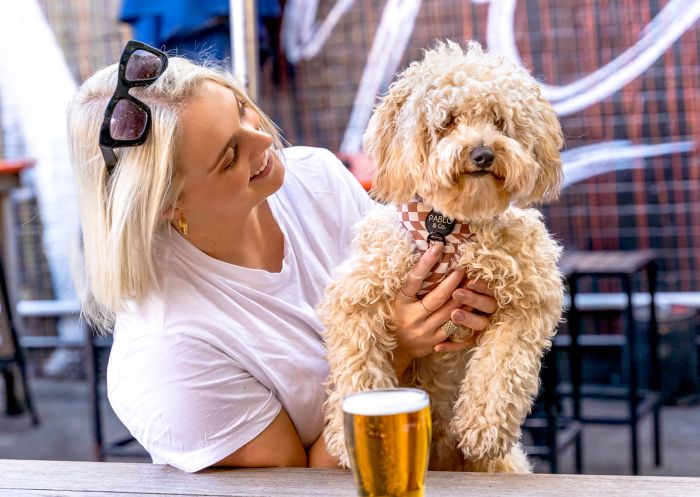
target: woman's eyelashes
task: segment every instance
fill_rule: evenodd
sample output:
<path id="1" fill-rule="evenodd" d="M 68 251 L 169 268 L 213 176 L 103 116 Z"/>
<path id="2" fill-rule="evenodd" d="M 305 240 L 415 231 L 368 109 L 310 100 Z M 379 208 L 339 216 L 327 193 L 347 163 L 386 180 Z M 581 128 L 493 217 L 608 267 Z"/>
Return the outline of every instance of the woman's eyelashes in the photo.
<path id="1" fill-rule="evenodd" d="M 224 167 L 224 171 L 229 170 L 235 166 L 237 162 L 238 158 L 238 148 L 237 144 L 233 146 L 232 145 L 231 149 L 233 152 L 233 157 L 231 161 L 227 163 L 228 164 Z"/>
<path id="2" fill-rule="evenodd" d="M 233 157 L 231 161 L 227 163 L 224 167 L 224 171 L 229 170 L 235 166 L 238 160 L 238 145 L 236 144 L 231 147 L 233 153 Z M 239 116 L 241 123 L 246 116 L 247 108 L 247 102 L 243 99 L 239 99 Z"/>
<path id="3" fill-rule="evenodd" d="M 239 101 L 239 113 L 240 119 L 242 122 L 246 114 L 247 108 L 247 104 L 245 100 L 241 99 Z"/>

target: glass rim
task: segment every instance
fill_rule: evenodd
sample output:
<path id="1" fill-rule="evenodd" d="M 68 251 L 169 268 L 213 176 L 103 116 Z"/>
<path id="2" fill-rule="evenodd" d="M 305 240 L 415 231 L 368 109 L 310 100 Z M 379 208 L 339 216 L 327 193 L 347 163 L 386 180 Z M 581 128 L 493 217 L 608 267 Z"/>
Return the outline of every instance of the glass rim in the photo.
<path id="1" fill-rule="evenodd" d="M 386 416 L 398 414 L 417 412 L 430 406 L 430 395 L 424 390 L 419 388 L 405 387 L 390 388 L 371 390 L 349 394 L 345 396 L 342 402 L 342 411 L 347 414 L 369 416 Z M 406 392 L 419 395 L 419 398 L 408 403 L 387 405 L 381 412 L 372 413 L 358 412 L 358 409 L 351 409 L 347 404 L 352 403 L 353 399 L 363 396 L 370 396 L 378 394 L 392 394 Z"/>

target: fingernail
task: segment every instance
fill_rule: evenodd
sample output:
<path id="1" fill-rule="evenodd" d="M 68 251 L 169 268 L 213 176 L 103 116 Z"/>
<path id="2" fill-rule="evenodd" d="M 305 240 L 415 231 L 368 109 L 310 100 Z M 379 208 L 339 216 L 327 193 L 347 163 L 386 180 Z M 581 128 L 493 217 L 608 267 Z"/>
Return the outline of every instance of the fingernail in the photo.
<path id="1" fill-rule="evenodd" d="M 443 244 L 440 242 L 436 242 L 438 243 L 433 244 L 430 249 L 430 253 L 433 255 L 437 255 L 441 253 L 443 248 Z"/>
<path id="2" fill-rule="evenodd" d="M 444 352 L 446 349 L 446 347 L 442 346 L 436 346 L 435 349 L 436 352 Z"/>
<path id="3" fill-rule="evenodd" d="M 452 316 L 453 316 L 453 321 L 462 321 L 466 318 L 466 314 L 462 311 L 455 311 Z"/>
<path id="4" fill-rule="evenodd" d="M 464 300 L 466 296 L 466 292 L 458 290 L 457 290 L 453 292 L 452 296 L 454 300 L 462 301 Z"/>

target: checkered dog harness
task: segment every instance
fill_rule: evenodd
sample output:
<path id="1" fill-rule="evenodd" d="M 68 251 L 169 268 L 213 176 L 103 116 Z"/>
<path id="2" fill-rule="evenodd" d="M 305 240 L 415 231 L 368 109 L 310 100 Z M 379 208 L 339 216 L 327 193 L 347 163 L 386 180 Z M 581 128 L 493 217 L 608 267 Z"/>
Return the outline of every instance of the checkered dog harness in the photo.
<path id="1" fill-rule="evenodd" d="M 457 250 L 460 244 L 470 238 L 471 234 L 468 224 L 458 222 L 439 213 L 424 203 L 420 197 L 416 196 L 410 202 L 399 205 L 397 210 L 401 224 L 413 238 L 416 249 L 421 255 L 428 249 L 432 242 L 442 241 L 444 245 L 442 256 L 432 273 L 426 278 L 417 294 L 420 297 L 430 292 L 444 279 L 456 263 L 458 258 Z"/>

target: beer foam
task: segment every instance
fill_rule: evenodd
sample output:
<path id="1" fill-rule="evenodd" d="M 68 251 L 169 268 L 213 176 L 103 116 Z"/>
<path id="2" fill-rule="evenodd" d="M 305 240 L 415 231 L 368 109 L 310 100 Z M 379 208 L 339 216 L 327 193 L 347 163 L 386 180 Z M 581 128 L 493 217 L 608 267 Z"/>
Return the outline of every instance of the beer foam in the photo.
<path id="1" fill-rule="evenodd" d="M 404 413 L 416 412 L 429 406 L 429 397 L 426 392 L 418 389 L 413 389 L 403 388 L 401 389 L 390 389 L 369 391 L 351 395 L 345 398 L 343 402 L 343 409 L 346 413 L 369 416 L 390 415 Z"/>

